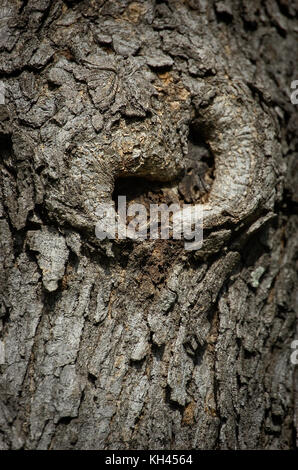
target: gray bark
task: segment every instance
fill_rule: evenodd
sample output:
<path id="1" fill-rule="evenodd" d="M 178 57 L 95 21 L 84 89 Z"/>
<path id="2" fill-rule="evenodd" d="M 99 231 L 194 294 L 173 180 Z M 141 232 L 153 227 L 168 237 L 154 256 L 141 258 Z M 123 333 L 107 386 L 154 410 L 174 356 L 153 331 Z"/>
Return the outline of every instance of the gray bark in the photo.
<path id="1" fill-rule="evenodd" d="M 5 103 L 0 105 L 1 198 L 0 203 L 1 248 L 0 373 L 0 449 L 289 449 L 295 447 L 295 401 L 294 366 L 290 360 L 298 301 L 297 284 L 298 227 L 297 196 L 297 107 L 290 102 L 290 84 L 298 77 L 296 65 L 298 3 L 284 0 L 245 0 L 99 1 L 0 0 L 0 79 L 5 88 Z M 134 202 L 203 203 L 205 211 L 203 248 L 187 252 L 181 240 L 98 240 L 95 235 L 96 211 L 102 202 L 111 202 L 119 193 Z"/>

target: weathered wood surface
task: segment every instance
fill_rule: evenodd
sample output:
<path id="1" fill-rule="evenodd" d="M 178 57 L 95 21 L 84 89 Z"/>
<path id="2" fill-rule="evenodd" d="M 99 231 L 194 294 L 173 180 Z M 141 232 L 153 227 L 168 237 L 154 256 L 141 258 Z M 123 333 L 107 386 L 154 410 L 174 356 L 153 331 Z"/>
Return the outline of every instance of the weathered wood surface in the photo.
<path id="1" fill-rule="evenodd" d="M 297 220 L 297 107 L 290 102 L 290 83 L 298 78 L 296 53 L 298 32 L 297 3 L 284 0 L 226 1 L 94 1 L 0 0 L 0 79 L 5 88 L 5 104 L 0 105 L 1 197 L 1 287 L 0 336 L 2 356 L 0 384 L 0 449 L 193 449 L 286 449 L 295 447 L 294 404 L 294 367 L 290 360 L 297 308 Z M 97 207 L 122 191 L 132 191 L 131 199 L 205 203 L 206 214 L 203 250 L 186 252 L 181 243 L 163 240 L 99 242 L 94 235 Z M 133 191 L 125 177 L 139 177 Z M 196 194 L 200 164 L 202 169 L 200 195 Z"/>

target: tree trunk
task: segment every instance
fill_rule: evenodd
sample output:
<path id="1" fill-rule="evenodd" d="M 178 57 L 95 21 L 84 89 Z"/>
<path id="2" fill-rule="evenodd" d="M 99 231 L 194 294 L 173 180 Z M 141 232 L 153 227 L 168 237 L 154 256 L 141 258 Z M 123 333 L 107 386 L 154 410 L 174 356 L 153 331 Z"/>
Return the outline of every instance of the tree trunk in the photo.
<path id="1" fill-rule="evenodd" d="M 3 90 L 0 111 L 1 177 L 1 279 L 2 301 L 0 315 L 0 449 L 287 449 L 295 447 L 293 343 L 297 308 L 297 225 L 297 105 L 290 103 L 291 83 L 295 78 L 298 8 L 289 0 L 246 0 L 98 1 L 0 0 L 0 78 Z M 204 212 L 204 240 L 201 249 L 185 250 L 184 240 L 98 239 L 94 233 L 100 204 L 115 202 L 120 194 L 130 202 L 202 205 Z"/>

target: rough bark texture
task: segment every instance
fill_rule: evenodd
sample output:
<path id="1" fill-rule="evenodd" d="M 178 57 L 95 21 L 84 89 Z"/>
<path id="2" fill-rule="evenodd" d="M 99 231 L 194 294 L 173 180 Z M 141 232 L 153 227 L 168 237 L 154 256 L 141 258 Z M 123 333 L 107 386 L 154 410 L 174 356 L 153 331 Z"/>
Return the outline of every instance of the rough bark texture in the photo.
<path id="1" fill-rule="evenodd" d="M 287 449 L 295 447 L 294 404 L 294 368 L 290 360 L 298 300 L 297 289 L 298 222 L 297 203 L 297 108 L 290 101 L 290 82 L 298 78 L 295 68 L 298 37 L 297 2 L 284 0 L 94 1 L 0 0 L 0 78 L 5 87 L 5 104 L 0 106 L 1 184 L 1 269 L 0 354 L 0 449 L 29 449 Z M 118 194 L 127 195 L 129 201 L 203 203 L 205 208 L 204 245 L 200 251 L 185 251 L 181 242 L 163 240 L 131 241 L 99 241 L 95 236 L 96 211 L 100 203 L 114 200 Z"/>

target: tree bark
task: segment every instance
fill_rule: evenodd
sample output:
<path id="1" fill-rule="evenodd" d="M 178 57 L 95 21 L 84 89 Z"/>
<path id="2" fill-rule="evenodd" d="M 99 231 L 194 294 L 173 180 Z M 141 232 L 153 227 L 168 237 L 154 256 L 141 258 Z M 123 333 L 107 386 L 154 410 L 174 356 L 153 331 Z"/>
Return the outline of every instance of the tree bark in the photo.
<path id="1" fill-rule="evenodd" d="M 290 100 L 291 82 L 298 78 L 296 67 L 298 3 L 285 0 L 245 0 L 99 1 L 0 0 L 0 79 L 4 89 L 0 110 L 1 196 L 0 206 L 1 246 L 0 375 L 0 449 L 289 449 L 295 447 L 295 385 L 292 355 L 297 307 L 298 204 L 297 157 L 297 107 Z M 98 209 L 102 203 L 117 201 L 117 195 L 125 195 L 130 202 L 204 204 L 204 241 L 201 250 L 186 251 L 182 240 L 100 240 L 94 235 Z"/>

